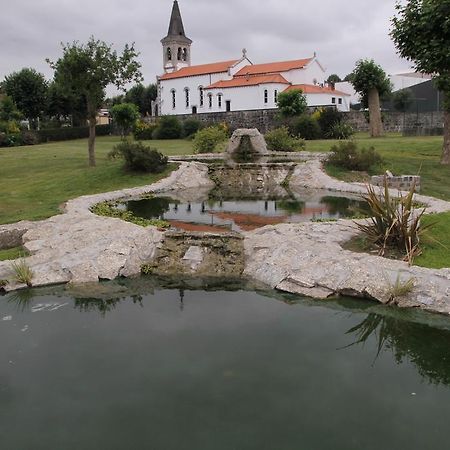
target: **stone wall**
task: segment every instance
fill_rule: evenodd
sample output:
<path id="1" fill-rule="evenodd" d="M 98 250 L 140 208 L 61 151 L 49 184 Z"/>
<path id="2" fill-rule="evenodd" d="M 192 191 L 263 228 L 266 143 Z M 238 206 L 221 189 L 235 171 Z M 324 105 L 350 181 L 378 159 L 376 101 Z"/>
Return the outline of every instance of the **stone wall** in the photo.
<path id="1" fill-rule="evenodd" d="M 176 117 L 182 120 L 190 119 L 194 118 L 208 125 L 226 122 L 230 127 L 232 131 L 239 128 L 257 128 L 262 134 L 280 125 L 279 114 L 278 109 L 265 110 L 239 111 L 190 115 L 181 115 Z M 404 128 L 410 129 L 413 128 L 439 129 L 443 127 L 443 112 L 412 113 L 383 112 L 385 132 L 402 132 Z M 343 113 L 346 121 L 351 124 L 356 131 L 368 131 L 369 127 L 364 112 L 356 111 Z"/>

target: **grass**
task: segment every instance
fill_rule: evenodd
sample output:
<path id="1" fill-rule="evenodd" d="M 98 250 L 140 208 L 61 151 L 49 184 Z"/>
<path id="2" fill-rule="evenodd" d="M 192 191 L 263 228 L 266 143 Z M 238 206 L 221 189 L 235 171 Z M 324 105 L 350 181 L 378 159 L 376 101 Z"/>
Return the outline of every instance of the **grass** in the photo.
<path id="1" fill-rule="evenodd" d="M 4 250 L 0 250 L 0 261 L 11 260 L 13 260 L 22 257 L 27 256 L 27 254 L 26 250 L 22 247 L 17 247 L 13 248 Z"/>
<path id="2" fill-rule="evenodd" d="M 119 142 L 119 137 L 99 137 L 96 146 L 97 168 L 89 168 L 87 164 L 87 139 L 52 143 L 27 147 L 5 148 L 0 149 L 0 223 L 10 223 L 22 220 L 37 220 L 46 218 L 58 213 L 60 205 L 68 200 L 82 195 L 100 193 L 125 188 L 147 185 L 167 176 L 174 167 L 173 165 L 160 175 L 127 173 L 122 170 L 122 161 L 108 161 L 107 155 L 114 145 Z M 151 141 L 150 145 L 167 155 L 192 153 L 192 143 L 184 140 L 169 140 L 167 141 Z"/>

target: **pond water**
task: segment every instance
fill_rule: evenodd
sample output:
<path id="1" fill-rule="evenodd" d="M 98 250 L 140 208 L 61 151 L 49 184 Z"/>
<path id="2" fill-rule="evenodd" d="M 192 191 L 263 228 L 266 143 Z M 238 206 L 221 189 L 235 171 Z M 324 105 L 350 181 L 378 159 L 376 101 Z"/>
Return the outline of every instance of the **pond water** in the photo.
<path id="1" fill-rule="evenodd" d="M 450 415 L 450 322 L 444 318 L 386 308 L 361 301 L 348 300 L 318 302 L 261 291 L 246 290 L 244 286 L 223 282 L 221 286 L 199 285 L 195 291 L 185 284 L 161 284 L 145 278 L 140 280 L 95 286 L 85 291 L 46 290 L 28 291 L 0 297 L 0 444 L 4 450 L 120 450 L 126 449 L 185 450 L 292 450 L 444 449 L 449 447 L 448 422 Z"/>
<path id="2" fill-rule="evenodd" d="M 282 196 L 263 198 L 257 197 L 240 199 L 214 195 L 203 201 L 187 202 L 181 202 L 169 197 L 159 197 L 133 200 L 125 203 L 125 207 L 136 216 L 151 219 L 162 219 L 170 222 L 173 227 L 180 229 L 192 231 L 250 231 L 264 226 L 288 222 L 302 222 L 314 220 L 336 220 L 340 218 L 350 218 L 368 211 L 367 204 L 359 199 L 313 193 L 305 193 L 301 195 Z"/>

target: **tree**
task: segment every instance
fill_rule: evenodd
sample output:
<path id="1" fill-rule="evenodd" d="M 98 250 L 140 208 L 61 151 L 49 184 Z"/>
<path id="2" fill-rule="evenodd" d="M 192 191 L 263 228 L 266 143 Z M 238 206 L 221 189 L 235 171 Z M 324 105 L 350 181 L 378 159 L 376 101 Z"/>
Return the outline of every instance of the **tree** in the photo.
<path id="1" fill-rule="evenodd" d="M 289 117 L 298 116 L 305 112 L 307 108 L 307 102 L 306 97 L 301 89 L 292 89 L 278 94 L 277 103 L 279 109 L 281 113 L 284 117 Z"/>
<path id="2" fill-rule="evenodd" d="M 351 81 L 356 91 L 361 95 L 363 105 L 369 108 L 369 115 L 370 133 L 372 137 L 380 137 L 383 133 L 383 129 L 381 117 L 380 97 L 391 92 L 391 83 L 383 69 L 372 60 L 358 60 L 352 74 Z"/>
<path id="3" fill-rule="evenodd" d="M 395 110 L 401 112 L 405 113 L 413 103 L 414 95 L 410 89 L 403 89 L 393 93 L 392 98 L 392 103 Z"/>
<path id="4" fill-rule="evenodd" d="M 140 115 L 138 108 L 135 104 L 131 103 L 121 103 L 123 104 L 118 104 L 112 107 L 111 112 L 112 117 L 115 123 L 121 128 L 121 132 L 122 138 L 128 135 L 138 119 L 139 119 Z"/>
<path id="5" fill-rule="evenodd" d="M 134 59 L 138 56 L 133 45 L 126 45 L 121 55 L 112 50 L 112 46 L 91 37 L 87 44 L 81 44 L 77 42 L 70 44 L 63 45 L 63 56 L 56 62 L 47 61 L 55 71 L 55 81 L 70 93 L 85 99 L 89 126 L 89 132 L 88 149 L 90 166 L 95 166 L 95 132 L 97 112 L 104 101 L 106 87 L 113 84 L 119 89 L 123 89 L 124 85 L 131 82 L 139 82 L 143 79 L 140 70 L 141 64 Z"/>
<path id="6" fill-rule="evenodd" d="M 340 77 L 336 74 L 332 74 L 328 77 L 327 82 L 329 84 L 330 84 L 334 85 L 342 81 Z"/>
<path id="7" fill-rule="evenodd" d="M 132 103 L 138 106 L 140 113 L 144 116 L 151 113 L 152 109 L 152 101 L 156 100 L 157 92 L 156 85 L 152 84 L 147 87 L 141 84 L 137 84 L 127 91 L 124 98 L 124 102 Z"/>
<path id="8" fill-rule="evenodd" d="M 10 97 L 6 96 L 0 100 L 0 121 L 5 121 L 5 122 L 22 120 L 23 116 L 16 106 L 13 100 Z"/>
<path id="9" fill-rule="evenodd" d="M 391 34 L 400 56 L 413 62 L 417 71 L 425 73 L 433 74 L 437 86 L 444 94 L 444 140 L 441 163 L 446 165 L 450 164 L 450 47 L 449 43 L 450 37 L 449 25 L 450 9 L 450 0 L 409 0 L 405 5 L 397 4 L 398 16 L 392 19 L 393 28 Z"/>
<path id="10" fill-rule="evenodd" d="M 13 100 L 17 107 L 31 123 L 33 127 L 36 127 L 36 121 L 42 114 L 45 108 L 48 85 L 43 75 L 30 68 L 25 68 L 18 72 L 15 72 L 5 78 L 4 82 L 2 83 L 3 89 L 8 96 Z"/>

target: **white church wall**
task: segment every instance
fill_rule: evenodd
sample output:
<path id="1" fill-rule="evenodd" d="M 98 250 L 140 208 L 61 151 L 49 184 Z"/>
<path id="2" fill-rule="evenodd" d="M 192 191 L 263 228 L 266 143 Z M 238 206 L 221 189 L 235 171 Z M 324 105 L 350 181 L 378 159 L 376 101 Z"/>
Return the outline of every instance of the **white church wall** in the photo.
<path id="1" fill-rule="evenodd" d="M 348 97 L 336 94 L 320 93 L 322 94 L 305 94 L 306 96 L 308 106 L 334 106 L 340 111 L 345 112 L 350 110 L 350 107 Z M 342 99 L 340 104 L 339 99 Z M 332 101 L 334 97 L 334 102 Z"/>

